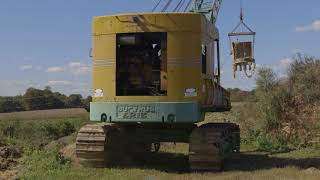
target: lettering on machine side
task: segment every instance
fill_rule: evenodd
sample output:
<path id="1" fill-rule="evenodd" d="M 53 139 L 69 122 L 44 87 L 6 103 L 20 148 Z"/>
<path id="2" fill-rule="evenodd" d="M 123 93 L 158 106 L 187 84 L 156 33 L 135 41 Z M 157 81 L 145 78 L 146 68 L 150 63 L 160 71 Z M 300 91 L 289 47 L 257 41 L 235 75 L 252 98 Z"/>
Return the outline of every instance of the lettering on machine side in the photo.
<path id="1" fill-rule="evenodd" d="M 135 119 L 143 119 L 141 120 L 151 119 L 155 117 L 157 112 L 156 109 L 157 108 L 153 105 L 144 105 L 138 104 L 140 105 L 118 105 L 117 108 L 117 118 L 120 119 L 132 120 Z"/>

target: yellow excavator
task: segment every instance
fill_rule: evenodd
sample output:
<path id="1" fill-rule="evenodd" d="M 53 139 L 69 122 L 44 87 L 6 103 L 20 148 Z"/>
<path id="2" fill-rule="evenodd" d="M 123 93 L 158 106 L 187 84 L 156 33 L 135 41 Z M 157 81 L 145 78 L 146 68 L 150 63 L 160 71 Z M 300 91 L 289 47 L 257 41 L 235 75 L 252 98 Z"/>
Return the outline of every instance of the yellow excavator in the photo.
<path id="1" fill-rule="evenodd" d="M 189 158 L 190 170 L 195 171 L 203 170 L 218 171 L 222 169 L 224 160 L 234 153 L 240 153 L 240 129 L 237 124 L 229 122 L 197 124 L 204 121 L 206 112 L 212 112 L 231 111 L 230 94 L 220 84 L 219 32 L 215 24 L 222 0 L 193 0 L 186 4 L 181 1 L 173 10 L 167 12 L 171 1 L 166 2 L 159 13 L 161 0 L 150 13 L 136 13 L 94 17 L 93 22 L 93 45 L 92 56 L 93 72 L 92 76 L 93 86 L 93 100 L 90 105 L 90 123 L 81 128 L 76 139 L 76 155 L 82 165 L 93 167 L 106 167 L 115 166 L 124 159 L 144 156 L 148 153 L 154 153 L 158 151 L 162 142 L 178 142 L 189 143 Z"/>

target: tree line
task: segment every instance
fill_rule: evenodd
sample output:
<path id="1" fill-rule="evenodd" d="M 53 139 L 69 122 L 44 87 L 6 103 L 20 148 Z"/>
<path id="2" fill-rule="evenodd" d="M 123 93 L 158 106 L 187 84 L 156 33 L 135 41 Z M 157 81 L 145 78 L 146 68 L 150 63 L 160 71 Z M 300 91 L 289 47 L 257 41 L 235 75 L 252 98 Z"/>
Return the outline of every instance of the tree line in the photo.
<path id="1" fill-rule="evenodd" d="M 11 97 L 0 97 L 0 113 L 17 112 L 21 111 L 40 110 L 52 109 L 75 108 L 84 108 L 88 109 L 92 99 L 91 95 L 85 98 L 81 96 L 83 95 L 77 94 L 72 94 L 68 96 L 57 92 L 53 92 L 49 86 L 46 86 L 43 90 L 34 88 L 27 89 L 24 95 L 15 96 Z"/>
<path id="2" fill-rule="evenodd" d="M 43 90 L 34 88 L 27 89 L 24 95 L 15 96 L 11 97 L 0 97 L 0 113 L 17 112 L 23 111 L 38 110 L 54 109 L 73 108 L 86 108 L 88 111 L 92 97 L 90 96 L 84 98 L 79 94 L 72 94 L 67 96 L 58 92 L 53 92 L 49 86 L 46 86 Z M 231 87 L 227 90 L 231 92 L 231 98 L 232 102 L 236 102 L 249 101 L 253 99 L 254 90 L 252 91 L 244 91 L 237 88 L 232 89 Z"/>

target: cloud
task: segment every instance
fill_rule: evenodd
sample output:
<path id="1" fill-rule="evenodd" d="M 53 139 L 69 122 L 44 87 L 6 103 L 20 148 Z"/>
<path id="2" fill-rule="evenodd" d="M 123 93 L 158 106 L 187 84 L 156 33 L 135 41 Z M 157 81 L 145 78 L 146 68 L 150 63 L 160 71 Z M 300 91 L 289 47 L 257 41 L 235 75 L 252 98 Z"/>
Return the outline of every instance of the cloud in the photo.
<path id="1" fill-rule="evenodd" d="M 50 67 L 45 71 L 49 73 L 53 73 L 64 72 L 65 71 L 64 67 Z"/>
<path id="2" fill-rule="evenodd" d="M 42 66 L 36 66 L 29 64 L 25 65 L 23 65 L 18 68 L 23 71 L 28 70 L 34 69 L 35 70 L 41 71 L 43 69 Z"/>
<path id="3" fill-rule="evenodd" d="M 72 82 L 63 80 L 51 80 L 47 82 L 47 85 L 53 86 L 60 85 L 68 85 L 72 84 Z"/>
<path id="4" fill-rule="evenodd" d="M 69 95 L 72 94 L 82 94 L 83 96 L 87 96 L 91 94 L 91 87 L 88 83 L 84 82 L 77 82 L 66 80 L 50 80 L 44 85 L 52 87 L 53 91 L 61 92 L 61 93 Z"/>
<path id="5" fill-rule="evenodd" d="M 51 73 L 58 73 L 63 72 L 70 73 L 76 75 L 86 75 L 91 72 L 91 68 L 90 65 L 81 63 L 79 62 L 72 62 L 68 64 L 67 65 L 51 67 L 47 68 L 46 72 Z"/>
<path id="6" fill-rule="evenodd" d="M 292 59 L 290 58 L 283 58 L 285 59 L 281 59 L 280 62 L 280 66 L 288 67 L 292 62 Z"/>
<path id="7" fill-rule="evenodd" d="M 290 51 L 294 54 L 300 53 L 304 51 L 300 49 L 295 48 L 297 49 L 293 49 Z"/>
<path id="8" fill-rule="evenodd" d="M 290 65 L 293 61 L 293 59 L 287 57 L 287 58 L 280 59 L 278 62 L 278 63 L 271 65 L 270 68 L 271 68 L 275 71 L 274 72 L 278 74 L 280 78 L 286 78 L 287 76 L 287 71 L 290 66 Z"/>
<path id="9" fill-rule="evenodd" d="M 91 69 L 89 65 L 80 63 L 78 62 L 73 62 L 68 65 L 68 69 L 69 69 L 71 73 L 76 74 L 85 74 L 83 75 L 90 73 L 91 71 Z"/>
<path id="10" fill-rule="evenodd" d="M 81 94 L 85 96 L 91 95 L 92 94 L 91 89 L 90 87 L 86 87 L 82 88 L 79 88 L 69 89 L 65 92 L 67 92 L 67 94 Z"/>
<path id="11" fill-rule="evenodd" d="M 40 71 L 41 70 L 44 68 L 41 66 L 36 66 L 35 69 Z"/>
<path id="12" fill-rule="evenodd" d="M 303 26 L 299 26 L 295 28 L 296 32 L 308 32 L 312 31 L 315 32 L 320 31 L 320 20 L 316 20 L 310 24 Z"/>
<path id="13" fill-rule="evenodd" d="M 31 70 L 33 67 L 33 65 L 22 65 L 21 67 L 20 65 L 20 70 L 24 70 L 22 71 L 27 70 Z"/>

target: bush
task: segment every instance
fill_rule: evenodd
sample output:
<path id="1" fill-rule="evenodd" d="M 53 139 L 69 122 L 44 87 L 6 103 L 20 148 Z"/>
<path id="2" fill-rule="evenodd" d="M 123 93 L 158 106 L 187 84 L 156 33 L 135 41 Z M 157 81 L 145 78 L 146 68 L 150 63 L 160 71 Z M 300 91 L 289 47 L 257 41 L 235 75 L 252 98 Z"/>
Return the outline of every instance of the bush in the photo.
<path id="1" fill-rule="evenodd" d="M 67 136 L 76 132 L 76 129 L 74 125 L 69 122 L 63 122 L 60 127 L 61 133 L 62 138 L 63 136 Z"/>
<path id="2" fill-rule="evenodd" d="M 232 109 L 232 116 L 237 118 L 234 119 L 237 123 L 241 125 L 241 139 L 243 143 L 250 143 L 254 141 L 259 133 L 260 125 L 261 124 L 257 122 L 258 116 L 258 111 L 257 104 L 253 102 L 242 102 L 240 106 L 235 106 L 237 107 Z"/>
<path id="3" fill-rule="evenodd" d="M 315 103 L 320 101 L 320 70 L 319 72 L 320 66 L 320 60 L 317 59 L 313 57 L 308 56 L 304 56 L 300 54 L 297 54 L 294 59 L 296 60 L 290 65 L 289 72 L 288 72 L 290 83 L 290 89 L 292 94 L 300 96 L 301 100 L 305 102 L 306 103 Z"/>
<path id="4" fill-rule="evenodd" d="M 44 132 L 40 130 L 39 125 L 38 123 L 27 123 L 19 121 L 1 121 L 0 124 L 1 136 L 7 140 L 10 144 L 16 145 L 23 149 L 24 147 L 31 148 L 37 148 L 35 149 L 42 147 L 46 142 L 50 141 L 48 137 L 46 137 Z"/>
<path id="5" fill-rule="evenodd" d="M 259 134 L 261 135 L 257 136 L 256 143 L 257 148 L 261 151 L 274 152 L 287 152 L 289 149 L 289 147 L 285 137 L 283 135 L 279 134 L 274 135 L 268 134 Z"/>
<path id="6" fill-rule="evenodd" d="M 241 122 L 242 127 L 242 137 L 244 134 L 245 142 L 254 141 L 257 146 L 260 150 L 275 152 L 284 151 L 291 148 L 307 147 L 319 133 L 319 125 L 320 117 L 316 112 L 320 112 L 319 103 L 320 105 L 320 60 L 307 56 L 297 55 L 294 57 L 294 61 L 290 66 L 288 70 L 287 78 L 280 79 L 270 68 L 259 68 L 256 81 L 257 87 L 255 91 L 255 95 L 256 103 L 248 103 L 236 113 Z"/>
<path id="7" fill-rule="evenodd" d="M 58 120 L 45 122 L 41 121 L 27 121 L 29 122 L 23 121 L 0 121 L 0 138 L 7 140 L 11 144 L 16 145 L 21 148 L 32 149 L 40 149 L 50 142 L 58 139 L 62 137 L 68 136 L 74 133 L 81 126 L 84 119 L 72 119 L 68 120 Z"/>
<path id="8" fill-rule="evenodd" d="M 74 125 L 69 122 L 59 122 L 61 123 L 49 124 L 45 124 L 43 127 L 45 131 L 47 136 L 50 138 L 55 140 L 65 136 L 67 136 L 75 132 L 76 130 L 74 126 Z"/>

